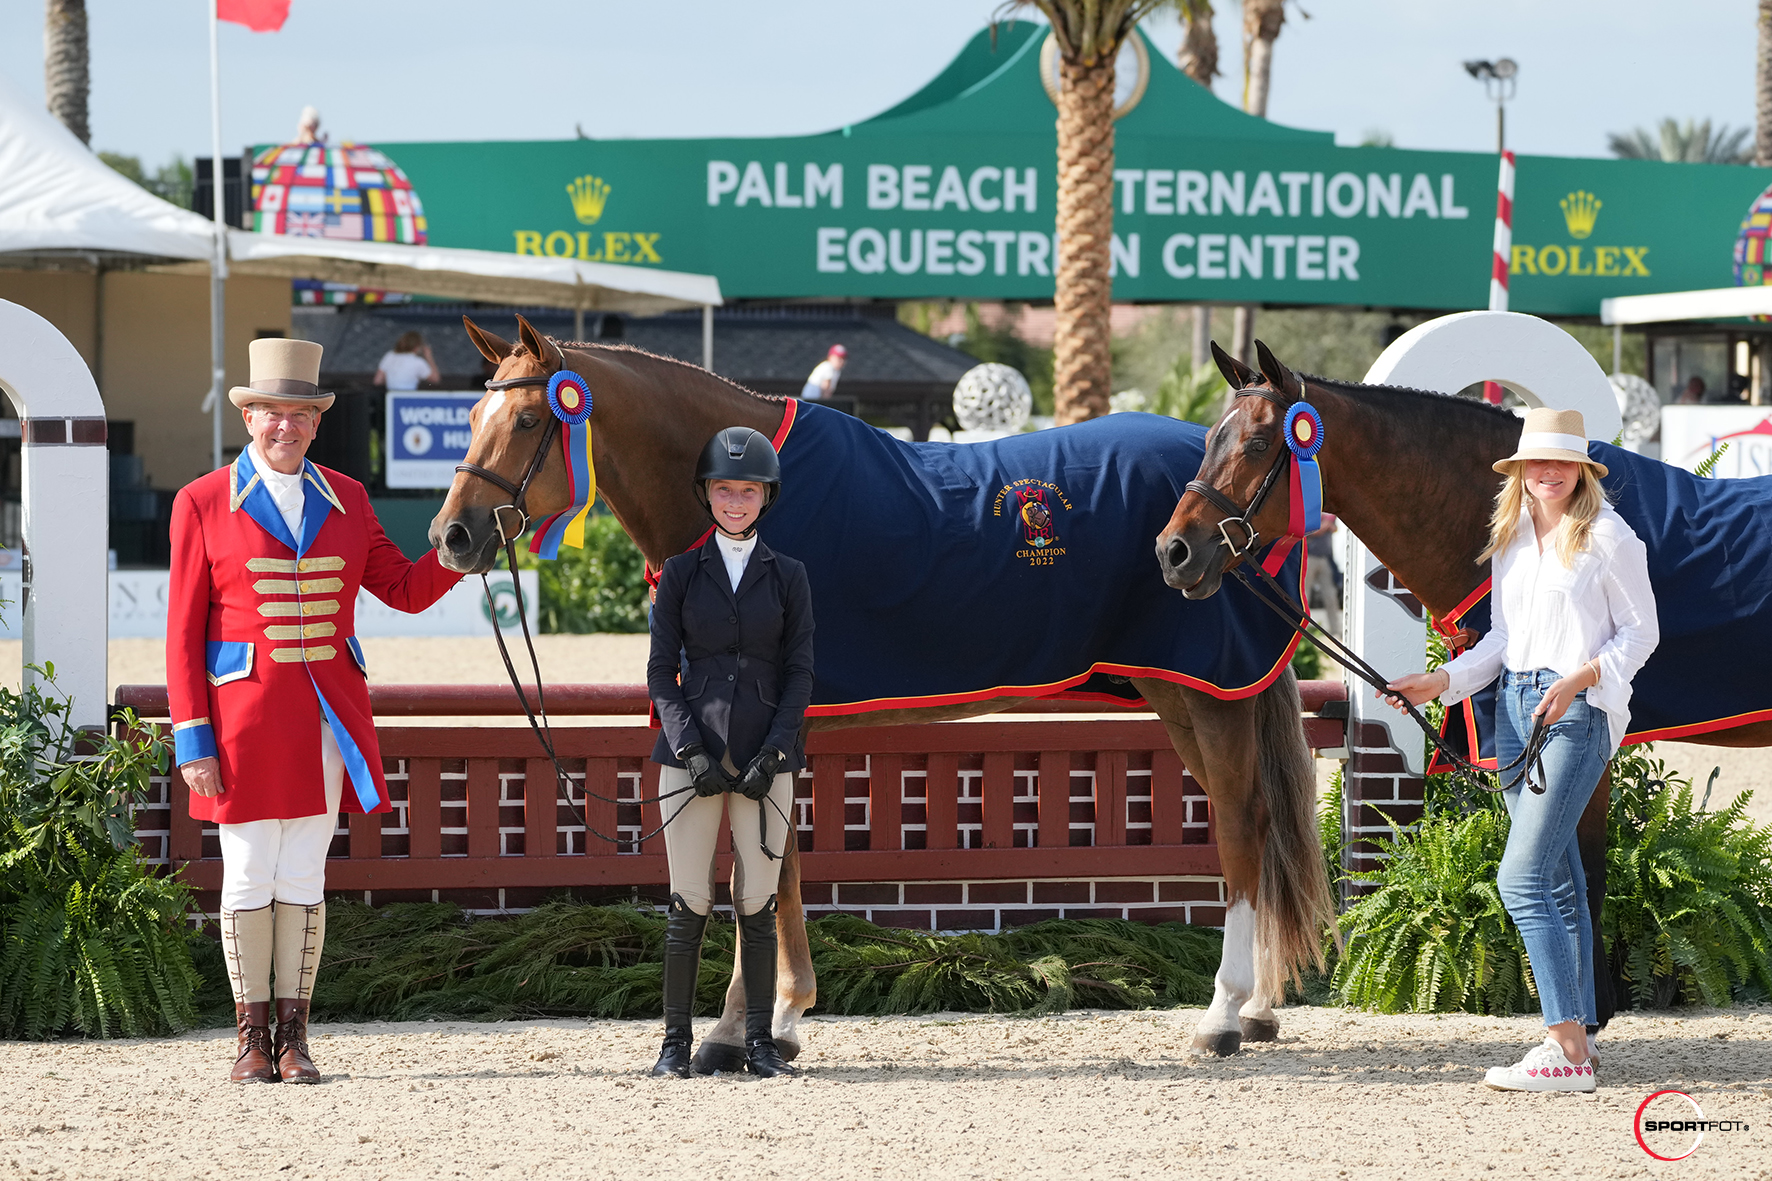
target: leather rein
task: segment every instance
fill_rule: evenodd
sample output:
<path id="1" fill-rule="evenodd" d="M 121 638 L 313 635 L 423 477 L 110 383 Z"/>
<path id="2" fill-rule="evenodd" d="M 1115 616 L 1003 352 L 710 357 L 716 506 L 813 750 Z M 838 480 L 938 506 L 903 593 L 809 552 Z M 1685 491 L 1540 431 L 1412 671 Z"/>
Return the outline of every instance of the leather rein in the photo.
<path id="1" fill-rule="evenodd" d="M 514 544 L 532 523 L 526 509 L 527 492 L 541 470 L 562 422 L 549 412 L 543 434 L 520 482 L 515 483 L 490 469 L 463 461 L 454 470 L 484 479 L 509 494 L 513 500 L 492 510 L 494 522 L 506 554 L 525 646 L 531 664 L 535 684 L 536 708 L 531 710 L 524 687 L 507 648 L 487 573 L 481 575 L 488 613 L 505 669 L 533 733 L 552 764 L 556 777 L 556 801 L 563 803 L 586 832 L 610 844 L 639 846 L 660 834 L 681 810 L 652 830 L 631 840 L 598 832 L 572 803 L 572 778 L 557 756 L 547 712 L 539 663 L 529 626 Z M 587 774 L 581 787 L 586 797 L 617 805 L 659 803 L 694 788 L 688 787 L 655 796 L 624 800 L 605 796 L 591 790 Z M 550 379 L 545 375 L 485 382 L 488 391 L 547 386 Z M 516 511 L 521 524 L 508 534 L 502 523 L 503 511 Z"/>
<path id="2" fill-rule="evenodd" d="M 1292 452 L 1283 446 L 1247 508 L 1241 510 L 1224 494 L 1197 478 L 1186 483 L 1184 493 L 1196 493 L 1225 515 L 1218 527 L 1222 544 L 1240 564 L 1228 570 L 1265 606 L 1280 616 L 1299 637 L 1311 639 L 1321 650 L 1402 707 L 1453 769 L 1453 774 L 1489 792 L 1507 791 L 1523 780 L 1536 795 L 1546 791 L 1542 754 L 1550 736 L 1543 715 L 1537 717 L 1526 746 L 1514 761 L 1496 768 L 1493 787 L 1487 769 L 1450 747 L 1418 708 L 1397 692 L 1389 689 L 1387 678 L 1312 617 L 1307 602 L 1292 606 L 1292 597 L 1284 585 L 1252 558 L 1261 538 L 1253 523 L 1285 467 Z M 1269 388 L 1247 387 L 1232 392 L 1233 399 L 1247 396 L 1265 399 L 1284 410 L 1294 404 Z M 1521 770 L 1505 783 L 1499 782 L 1502 774 L 1517 767 Z M 1242 534 L 1241 542 L 1231 537 L 1233 528 Z M 1248 577 L 1251 569 L 1264 586 Z M 1528 772 L 1536 770 L 1536 781 Z"/>

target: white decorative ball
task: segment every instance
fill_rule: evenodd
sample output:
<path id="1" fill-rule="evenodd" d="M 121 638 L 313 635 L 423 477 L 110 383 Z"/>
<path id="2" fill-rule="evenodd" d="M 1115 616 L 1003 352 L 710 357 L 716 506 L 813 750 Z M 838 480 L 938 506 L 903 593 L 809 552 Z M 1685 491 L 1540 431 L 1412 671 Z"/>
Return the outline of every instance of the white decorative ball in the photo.
<path id="1" fill-rule="evenodd" d="M 1613 374 L 1608 378 L 1618 402 L 1623 423 L 1622 436 L 1625 443 L 1644 441 L 1653 436 L 1659 427 L 1661 406 L 1659 395 L 1651 383 L 1639 376 L 1631 374 Z"/>
<path id="2" fill-rule="evenodd" d="M 952 399 L 955 416 L 963 429 L 970 431 L 989 430 L 1018 431 L 1028 422 L 1032 408 L 1032 394 L 1026 378 L 1012 367 L 998 363 L 984 363 L 966 372 L 956 384 Z"/>

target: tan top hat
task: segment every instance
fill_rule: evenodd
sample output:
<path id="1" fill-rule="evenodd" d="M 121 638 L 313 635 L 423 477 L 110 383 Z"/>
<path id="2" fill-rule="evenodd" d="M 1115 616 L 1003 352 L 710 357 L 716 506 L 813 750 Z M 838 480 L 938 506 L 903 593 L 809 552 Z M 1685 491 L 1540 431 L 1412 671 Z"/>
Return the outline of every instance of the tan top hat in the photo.
<path id="1" fill-rule="evenodd" d="M 249 346 L 249 385 L 229 389 L 229 400 L 239 408 L 257 402 L 308 403 L 323 411 L 334 403 L 334 393 L 320 391 L 317 382 L 323 347 L 319 344 L 299 339 L 265 338 L 252 341 Z"/>
<path id="2" fill-rule="evenodd" d="M 1587 450 L 1588 443 L 1583 417 L 1578 410 L 1555 410 L 1547 408 L 1534 408 L 1527 411 L 1518 445 L 1514 454 L 1493 464 L 1493 470 L 1504 475 L 1509 474 L 1510 465 L 1527 460 L 1553 460 L 1589 464 L 1602 478 L 1608 474 L 1608 467 L 1589 457 Z"/>

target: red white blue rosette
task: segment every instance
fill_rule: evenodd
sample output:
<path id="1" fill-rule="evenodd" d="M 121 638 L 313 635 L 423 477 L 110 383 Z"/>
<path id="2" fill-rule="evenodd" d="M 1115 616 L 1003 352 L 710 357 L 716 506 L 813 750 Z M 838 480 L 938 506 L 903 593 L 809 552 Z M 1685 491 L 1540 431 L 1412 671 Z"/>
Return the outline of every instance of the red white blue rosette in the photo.
<path id="1" fill-rule="evenodd" d="M 1312 460 L 1323 444 L 1324 433 L 1322 420 L 1319 413 L 1309 403 L 1297 402 L 1290 407 L 1283 422 L 1288 447 L 1301 460 Z"/>
<path id="2" fill-rule="evenodd" d="M 553 414 L 565 424 L 578 425 L 584 423 L 592 411 L 592 400 L 587 381 L 574 371 L 562 370 L 552 375 L 547 387 L 547 400 Z"/>

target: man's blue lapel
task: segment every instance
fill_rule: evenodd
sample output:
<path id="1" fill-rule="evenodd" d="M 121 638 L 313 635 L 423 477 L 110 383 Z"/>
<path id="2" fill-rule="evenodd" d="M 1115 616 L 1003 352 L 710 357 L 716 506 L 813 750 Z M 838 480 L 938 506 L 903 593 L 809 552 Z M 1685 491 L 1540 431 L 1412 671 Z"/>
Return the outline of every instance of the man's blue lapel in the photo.
<path id="1" fill-rule="evenodd" d="M 230 470 L 230 511 L 243 510 L 272 537 L 294 551 L 297 547 L 272 496 L 253 464 L 250 449 L 244 449 Z"/>
<path id="2" fill-rule="evenodd" d="M 304 459 L 302 487 L 304 495 L 304 506 L 301 543 L 297 557 L 304 555 L 317 537 L 330 511 L 336 509 L 343 515 L 344 508 L 316 465 Z"/>

